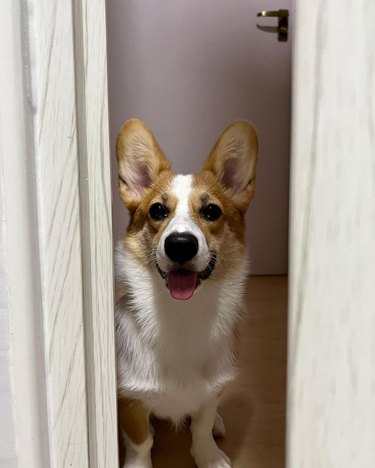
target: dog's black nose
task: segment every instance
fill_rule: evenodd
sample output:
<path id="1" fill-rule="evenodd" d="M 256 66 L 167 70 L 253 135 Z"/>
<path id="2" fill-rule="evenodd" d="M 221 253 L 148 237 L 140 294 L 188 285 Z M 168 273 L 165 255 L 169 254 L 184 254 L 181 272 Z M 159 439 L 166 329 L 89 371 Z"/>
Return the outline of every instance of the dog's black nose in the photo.
<path id="1" fill-rule="evenodd" d="M 198 250 L 198 241 L 196 237 L 189 233 L 185 232 L 183 233 L 172 233 L 166 238 L 164 246 L 166 255 L 172 260 L 181 264 L 193 258 L 197 254 Z"/>

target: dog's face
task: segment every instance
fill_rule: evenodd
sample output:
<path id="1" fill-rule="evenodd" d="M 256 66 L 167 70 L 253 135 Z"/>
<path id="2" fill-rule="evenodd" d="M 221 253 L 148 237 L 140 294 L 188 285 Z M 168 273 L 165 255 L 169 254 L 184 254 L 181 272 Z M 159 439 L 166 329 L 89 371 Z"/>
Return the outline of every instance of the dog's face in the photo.
<path id="1" fill-rule="evenodd" d="M 125 241 L 128 248 L 146 268 L 156 269 L 159 273 L 161 282 L 165 283 L 173 298 L 183 300 L 189 299 L 200 285 L 230 273 L 238 264 L 244 252 L 244 216 L 255 191 L 256 164 L 258 152 L 256 132 L 249 123 L 240 121 L 232 124 L 225 130 L 214 147 L 201 172 L 196 175 L 175 175 L 152 134 L 140 120 L 130 120 L 124 124 L 117 138 L 117 157 L 119 165 L 119 184 L 120 196 L 130 212 L 130 222 Z"/>

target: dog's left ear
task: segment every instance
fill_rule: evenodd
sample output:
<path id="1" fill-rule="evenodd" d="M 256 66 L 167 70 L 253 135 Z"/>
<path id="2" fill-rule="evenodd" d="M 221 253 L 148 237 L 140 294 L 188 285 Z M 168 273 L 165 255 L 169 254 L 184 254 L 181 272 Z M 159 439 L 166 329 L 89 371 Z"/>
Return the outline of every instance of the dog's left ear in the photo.
<path id="1" fill-rule="evenodd" d="M 246 209 L 252 198 L 255 192 L 256 170 L 256 165 L 258 157 L 258 143 L 256 131 L 252 125 L 245 121 L 236 121 L 226 128 L 218 140 L 204 165 L 203 169 L 212 172 L 221 182 L 230 193 L 231 197 Z"/>

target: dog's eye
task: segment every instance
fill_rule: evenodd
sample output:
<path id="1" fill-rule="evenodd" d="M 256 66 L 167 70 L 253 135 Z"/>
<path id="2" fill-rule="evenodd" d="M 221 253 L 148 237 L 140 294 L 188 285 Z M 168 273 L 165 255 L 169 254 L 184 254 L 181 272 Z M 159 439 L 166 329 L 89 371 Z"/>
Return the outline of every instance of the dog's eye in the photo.
<path id="1" fill-rule="evenodd" d="M 209 221 L 214 221 L 218 219 L 221 216 L 222 212 L 219 206 L 214 204 L 209 204 L 201 208 L 200 213 L 202 217 Z"/>
<path id="2" fill-rule="evenodd" d="M 169 212 L 168 208 L 164 205 L 160 203 L 153 203 L 149 209 L 149 213 L 152 219 L 159 221 L 167 217 L 169 213 Z"/>

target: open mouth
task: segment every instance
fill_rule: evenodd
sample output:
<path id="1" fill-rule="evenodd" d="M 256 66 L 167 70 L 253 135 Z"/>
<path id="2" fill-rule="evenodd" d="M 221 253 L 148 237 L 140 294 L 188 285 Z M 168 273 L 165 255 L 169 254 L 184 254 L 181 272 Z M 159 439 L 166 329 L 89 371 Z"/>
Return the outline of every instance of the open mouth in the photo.
<path id="1" fill-rule="evenodd" d="M 166 285 L 169 290 L 172 297 L 178 300 L 186 300 L 192 297 L 197 287 L 200 285 L 201 281 L 207 279 L 215 269 L 217 258 L 215 254 L 213 254 L 205 270 L 200 272 L 184 269 L 179 269 L 168 272 L 163 272 L 157 264 L 157 268 L 160 275 L 165 281 Z"/>

